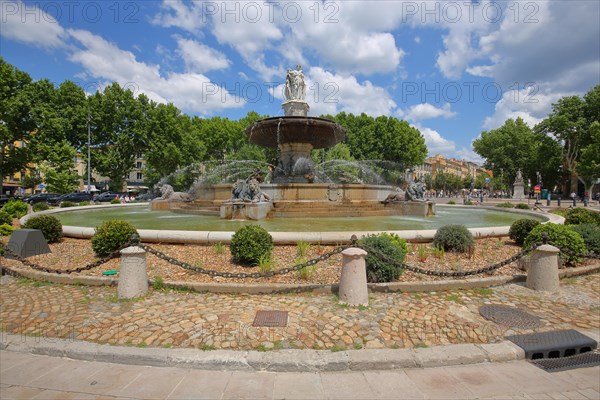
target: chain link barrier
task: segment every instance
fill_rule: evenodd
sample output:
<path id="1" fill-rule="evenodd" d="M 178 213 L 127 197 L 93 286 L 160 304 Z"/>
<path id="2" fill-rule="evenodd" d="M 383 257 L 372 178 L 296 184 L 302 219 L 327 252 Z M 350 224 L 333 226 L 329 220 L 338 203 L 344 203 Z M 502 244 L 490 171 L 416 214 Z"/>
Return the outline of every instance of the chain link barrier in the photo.
<path id="1" fill-rule="evenodd" d="M 447 277 L 463 277 L 487 273 L 489 273 L 514 262 L 526 256 L 530 252 L 534 250 L 542 244 L 534 244 L 534 245 L 517 253 L 509 258 L 486 267 L 470 271 L 453 271 L 449 272 L 428 270 L 417 267 L 395 260 L 373 248 L 369 248 L 368 246 L 359 246 L 364 250 L 388 263 L 415 273 L 432 276 Z"/>
<path id="2" fill-rule="evenodd" d="M 270 277 L 278 275 L 283 275 L 292 272 L 300 270 L 326 260 L 335 255 L 352 246 L 350 245 L 338 246 L 333 250 L 318 257 L 299 264 L 273 271 L 249 273 L 240 273 L 224 272 L 202 268 L 176 259 L 146 245 L 140 244 L 138 246 L 161 259 L 162 259 L 173 265 L 192 271 L 214 277 L 233 278 L 237 279 L 256 278 Z"/>
<path id="3" fill-rule="evenodd" d="M 67 274 L 78 273 L 98 267 L 115 258 L 120 257 L 120 251 L 127 247 L 131 245 L 128 243 L 121 247 L 106 257 L 100 259 L 94 262 L 88 264 L 84 266 L 72 269 L 58 269 L 40 266 L 39 264 L 30 261 L 16 253 L 9 248 L 4 246 L 4 250 L 7 255 L 20 262 L 24 265 L 36 270 L 49 273 L 63 274 Z"/>

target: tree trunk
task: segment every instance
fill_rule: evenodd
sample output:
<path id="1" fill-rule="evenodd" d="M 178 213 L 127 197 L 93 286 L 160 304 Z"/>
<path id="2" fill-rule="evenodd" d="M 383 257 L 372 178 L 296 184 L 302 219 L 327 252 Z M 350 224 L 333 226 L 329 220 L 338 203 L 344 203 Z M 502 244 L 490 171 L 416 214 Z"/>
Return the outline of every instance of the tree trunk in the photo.
<path id="1" fill-rule="evenodd" d="M 579 180 L 576 173 L 573 171 L 571 172 L 570 181 L 570 192 L 573 193 L 578 194 L 578 184 Z"/>

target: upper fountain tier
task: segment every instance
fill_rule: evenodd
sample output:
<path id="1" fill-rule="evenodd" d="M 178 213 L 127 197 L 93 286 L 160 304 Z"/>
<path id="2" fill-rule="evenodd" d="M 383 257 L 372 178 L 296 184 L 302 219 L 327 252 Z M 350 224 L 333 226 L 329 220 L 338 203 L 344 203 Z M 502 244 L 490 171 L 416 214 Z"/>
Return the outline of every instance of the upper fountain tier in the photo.
<path id="1" fill-rule="evenodd" d="M 290 143 L 303 143 L 310 144 L 313 149 L 329 148 L 345 139 L 345 131 L 342 126 L 332 121 L 326 119 L 314 117 L 294 116 L 287 116 L 285 117 L 274 117 L 261 120 L 246 129 L 250 142 L 264 147 L 275 148 Z"/>

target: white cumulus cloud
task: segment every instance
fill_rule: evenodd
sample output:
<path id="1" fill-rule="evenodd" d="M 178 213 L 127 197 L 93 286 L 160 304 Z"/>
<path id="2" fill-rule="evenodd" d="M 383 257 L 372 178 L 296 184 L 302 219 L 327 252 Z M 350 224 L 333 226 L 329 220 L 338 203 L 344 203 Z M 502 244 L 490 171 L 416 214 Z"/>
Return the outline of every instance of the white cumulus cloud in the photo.
<path id="1" fill-rule="evenodd" d="M 191 39 L 187 39 L 177 36 L 176 40 L 178 47 L 178 53 L 184 61 L 187 70 L 191 72 L 197 72 L 201 73 L 213 70 L 218 70 L 228 68 L 230 65 L 230 61 L 223 53 L 204 44 Z"/>
<path id="2" fill-rule="evenodd" d="M 63 47 L 68 36 L 55 18 L 34 4 L 29 4 L 25 5 L 22 1 L 14 1 L 0 0 L 0 16 L 2 28 L 0 30 L 0 36 L 18 41 L 29 45 L 46 49 L 53 49 Z"/>
<path id="3" fill-rule="evenodd" d="M 446 118 L 450 118 L 455 116 L 456 112 L 452 111 L 450 103 L 446 103 L 440 108 L 437 107 L 429 103 L 422 103 L 411 106 L 407 111 L 400 114 L 401 115 L 412 121 L 417 121 L 441 117 Z"/>

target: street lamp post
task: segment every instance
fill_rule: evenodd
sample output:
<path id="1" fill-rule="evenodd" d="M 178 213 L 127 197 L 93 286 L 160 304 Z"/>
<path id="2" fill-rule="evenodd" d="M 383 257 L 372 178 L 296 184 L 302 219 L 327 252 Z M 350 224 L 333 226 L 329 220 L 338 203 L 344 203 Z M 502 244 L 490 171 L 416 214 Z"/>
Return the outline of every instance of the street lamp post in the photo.
<path id="1" fill-rule="evenodd" d="M 91 191 L 91 138 L 90 117 L 90 113 L 88 110 L 88 118 L 87 122 L 88 128 L 88 139 L 87 160 L 87 193 L 89 194 Z"/>

